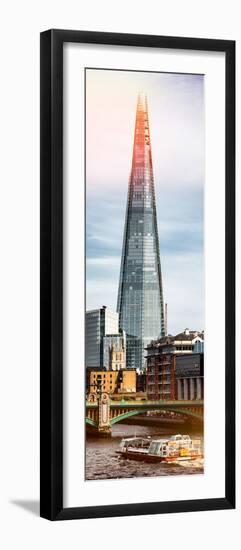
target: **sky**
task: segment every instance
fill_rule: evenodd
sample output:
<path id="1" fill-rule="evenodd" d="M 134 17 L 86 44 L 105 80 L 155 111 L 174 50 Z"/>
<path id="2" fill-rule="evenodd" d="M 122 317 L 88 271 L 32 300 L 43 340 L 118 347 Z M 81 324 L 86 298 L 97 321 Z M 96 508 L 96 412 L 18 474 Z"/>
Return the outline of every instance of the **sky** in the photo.
<path id="1" fill-rule="evenodd" d="M 131 168 L 137 97 L 139 93 L 147 93 L 156 200 L 164 299 L 168 306 L 168 332 L 174 334 L 188 328 L 195 330 L 204 330 L 204 245 L 203 241 L 204 159 L 204 76 L 194 75 L 87 69 L 86 74 L 86 308 L 93 309 L 105 305 L 116 311 L 119 276 L 129 176 Z"/>

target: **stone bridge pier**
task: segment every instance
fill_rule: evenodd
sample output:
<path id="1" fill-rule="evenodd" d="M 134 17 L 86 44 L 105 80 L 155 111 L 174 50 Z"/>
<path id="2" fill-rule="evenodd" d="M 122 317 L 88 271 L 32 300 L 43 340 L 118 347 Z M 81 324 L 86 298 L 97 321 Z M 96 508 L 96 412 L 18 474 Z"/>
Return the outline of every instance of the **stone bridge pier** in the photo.
<path id="1" fill-rule="evenodd" d="M 98 408 L 97 421 L 99 435 L 100 434 L 106 435 L 111 434 L 110 413 L 110 399 L 108 393 L 103 392 L 105 393 L 100 393 L 98 399 Z"/>

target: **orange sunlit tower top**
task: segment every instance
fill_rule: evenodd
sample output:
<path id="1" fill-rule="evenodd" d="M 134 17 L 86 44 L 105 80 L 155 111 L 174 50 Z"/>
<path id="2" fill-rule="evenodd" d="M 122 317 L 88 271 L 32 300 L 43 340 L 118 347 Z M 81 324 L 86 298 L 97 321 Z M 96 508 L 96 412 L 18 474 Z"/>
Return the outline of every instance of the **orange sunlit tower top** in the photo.
<path id="1" fill-rule="evenodd" d="M 147 344 L 154 339 L 165 335 L 162 280 L 158 233 L 154 184 L 147 99 L 138 95 L 134 141 L 132 164 L 129 182 L 125 224 L 120 274 L 117 310 L 120 316 L 120 327 L 127 332 L 127 367 L 143 369 L 145 363 L 144 356 L 144 350 Z"/>

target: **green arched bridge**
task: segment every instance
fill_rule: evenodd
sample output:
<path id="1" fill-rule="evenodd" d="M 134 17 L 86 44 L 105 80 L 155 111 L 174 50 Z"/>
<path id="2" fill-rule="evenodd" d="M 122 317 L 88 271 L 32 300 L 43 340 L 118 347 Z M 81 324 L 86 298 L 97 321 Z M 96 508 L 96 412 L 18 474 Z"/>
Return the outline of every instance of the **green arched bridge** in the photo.
<path id="1" fill-rule="evenodd" d="M 114 424 L 131 417 L 151 411 L 171 411 L 202 421 L 203 417 L 203 400 L 194 401 L 179 401 L 175 400 L 171 401 L 146 401 L 128 400 L 112 401 L 105 392 L 97 397 L 93 402 L 89 400 L 86 403 L 86 423 L 94 428 L 99 432 L 103 432 L 107 433 L 111 431 L 111 428 Z"/>

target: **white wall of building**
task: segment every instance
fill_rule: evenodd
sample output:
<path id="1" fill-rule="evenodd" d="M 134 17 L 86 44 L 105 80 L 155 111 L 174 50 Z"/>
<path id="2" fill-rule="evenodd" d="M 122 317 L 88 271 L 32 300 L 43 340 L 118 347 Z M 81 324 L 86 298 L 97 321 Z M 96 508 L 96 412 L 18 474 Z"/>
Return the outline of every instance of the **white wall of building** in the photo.
<path id="1" fill-rule="evenodd" d="M 119 332 L 119 315 L 118 313 L 113 311 L 108 308 L 106 308 L 105 317 L 105 335 L 116 334 L 120 333 Z"/>

